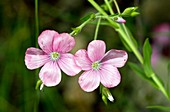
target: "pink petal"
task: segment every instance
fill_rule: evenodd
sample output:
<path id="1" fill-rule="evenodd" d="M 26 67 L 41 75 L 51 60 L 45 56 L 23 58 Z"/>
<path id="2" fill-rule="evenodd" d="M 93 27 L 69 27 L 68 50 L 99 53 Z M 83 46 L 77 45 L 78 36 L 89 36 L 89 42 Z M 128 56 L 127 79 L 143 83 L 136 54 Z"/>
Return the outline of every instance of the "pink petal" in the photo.
<path id="1" fill-rule="evenodd" d="M 99 73 L 100 71 L 100 78 L 101 82 L 104 86 L 109 88 L 117 86 L 120 82 L 121 81 L 121 77 L 119 72 L 117 68 L 112 66 L 113 65 L 102 65 L 100 68 Z"/>
<path id="2" fill-rule="evenodd" d="M 77 74 L 81 71 L 81 69 L 76 63 L 74 57 L 74 55 L 67 53 L 65 54 L 60 54 L 60 57 L 58 61 L 59 66 L 65 74 L 70 75 L 68 76 L 73 76 Z"/>
<path id="3" fill-rule="evenodd" d="M 75 41 L 73 37 L 66 33 L 63 33 L 59 35 L 55 35 L 55 38 L 53 43 L 53 47 L 54 51 L 57 51 L 63 53 L 70 52 L 68 51 L 72 50 L 75 45 Z"/>
<path id="4" fill-rule="evenodd" d="M 92 62 L 101 60 L 101 59 L 104 55 L 106 48 L 105 42 L 100 40 L 93 40 L 93 41 L 89 43 L 87 51 L 88 53 L 88 55 Z"/>
<path id="5" fill-rule="evenodd" d="M 91 71 L 86 71 L 79 77 L 79 81 L 78 82 L 80 86 L 84 91 L 88 92 L 92 92 L 93 91 L 99 86 L 100 82 L 100 77 L 98 73 L 98 71 L 94 70 L 89 70 Z"/>
<path id="6" fill-rule="evenodd" d="M 49 87 L 50 86 L 55 86 L 59 84 L 61 80 L 61 71 L 58 66 L 56 62 L 52 61 L 47 63 L 42 67 L 42 69 L 40 71 L 39 76 L 43 83 L 45 85 Z"/>
<path id="7" fill-rule="evenodd" d="M 38 38 L 38 42 L 40 47 L 44 52 L 49 53 L 53 51 L 53 47 L 52 46 L 54 39 L 54 35 L 59 35 L 56 31 L 52 30 L 46 30 L 42 32 Z"/>
<path id="8" fill-rule="evenodd" d="M 82 49 L 83 50 L 78 50 L 75 54 L 75 58 L 77 63 L 82 69 L 83 70 L 90 70 L 91 69 L 91 65 L 92 63 L 88 56 L 87 51 Z"/>
<path id="9" fill-rule="evenodd" d="M 124 66 L 125 62 L 126 63 L 128 56 L 126 52 L 122 50 L 117 50 L 114 49 L 110 50 L 106 53 L 101 61 L 102 63 L 106 64 L 110 64 L 116 67 L 120 67 Z"/>
<path id="10" fill-rule="evenodd" d="M 36 48 L 28 48 L 25 54 L 25 63 L 27 67 L 27 68 L 32 70 L 33 69 L 39 68 L 40 67 L 46 63 L 50 60 L 49 56 L 41 50 Z"/>

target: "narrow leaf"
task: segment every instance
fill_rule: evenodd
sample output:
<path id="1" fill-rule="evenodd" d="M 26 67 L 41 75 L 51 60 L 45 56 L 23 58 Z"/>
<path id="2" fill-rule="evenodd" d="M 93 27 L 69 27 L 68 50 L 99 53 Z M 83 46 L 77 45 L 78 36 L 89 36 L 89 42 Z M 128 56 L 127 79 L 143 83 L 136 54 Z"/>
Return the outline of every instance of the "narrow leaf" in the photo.
<path id="1" fill-rule="evenodd" d="M 151 76 L 153 73 L 152 66 L 151 65 L 151 61 L 152 49 L 149 42 L 149 41 L 148 37 L 145 41 L 143 48 L 143 52 L 144 62 L 144 69 L 146 76 L 151 77 Z"/>
<path id="2" fill-rule="evenodd" d="M 80 19 L 82 22 L 86 21 L 87 20 L 93 16 L 95 17 L 95 14 L 94 13 L 90 13 L 86 15 Z"/>
<path id="3" fill-rule="evenodd" d="M 170 107 L 160 106 L 149 106 L 146 108 L 153 109 L 157 109 L 162 110 L 168 112 L 170 112 Z"/>

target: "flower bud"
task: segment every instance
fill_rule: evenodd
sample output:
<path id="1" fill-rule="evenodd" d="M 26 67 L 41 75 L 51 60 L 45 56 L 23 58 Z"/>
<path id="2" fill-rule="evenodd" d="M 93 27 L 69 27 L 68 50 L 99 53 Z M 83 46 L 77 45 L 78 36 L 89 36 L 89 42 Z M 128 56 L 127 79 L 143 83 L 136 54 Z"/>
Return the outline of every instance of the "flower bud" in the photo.
<path id="1" fill-rule="evenodd" d="M 108 94 L 108 98 L 112 103 L 114 100 L 114 99 L 112 95 L 110 94 Z"/>
<path id="2" fill-rule="evenodd" d="M 119 23 L 126 23 L 126 20 L 121 17 L 115 17 L 114 20 Z"/>
<path id="3" fill-rule="evenodd" d="M 40 90 L 42 90 L 44 86 L 43 82 L 40 87 Z"/>
<path id="4" fill-rule="evenodd" d="M 114 99 L 111 93 L 108 88 L 102 86 L 101 90 L 102 89 L 101 93 L 102 91 L 102 100 L 103 100 L 106 105 L 107 103 L 107 99 L 112 102 L 114 101 Z"/>

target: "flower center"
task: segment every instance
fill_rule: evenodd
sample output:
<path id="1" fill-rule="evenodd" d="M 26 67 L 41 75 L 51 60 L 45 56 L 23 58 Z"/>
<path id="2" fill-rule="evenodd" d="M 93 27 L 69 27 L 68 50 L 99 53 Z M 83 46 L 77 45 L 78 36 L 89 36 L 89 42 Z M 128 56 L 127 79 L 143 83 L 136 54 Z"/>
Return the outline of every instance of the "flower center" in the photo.
<path id="1" fill-rule="evenodd" d="M 100 68 L 100 64 L 99 61 L 96 61 L 92 63 L 92 69 L 97 70 Z"/>
<path id="2" fill-rule="evenodd" d="M 51 59 L 55 61 L 56 60 L 60 57 L 60 54 L 57 52 L 54 52 L 50 53 L 50 55 Z"/>

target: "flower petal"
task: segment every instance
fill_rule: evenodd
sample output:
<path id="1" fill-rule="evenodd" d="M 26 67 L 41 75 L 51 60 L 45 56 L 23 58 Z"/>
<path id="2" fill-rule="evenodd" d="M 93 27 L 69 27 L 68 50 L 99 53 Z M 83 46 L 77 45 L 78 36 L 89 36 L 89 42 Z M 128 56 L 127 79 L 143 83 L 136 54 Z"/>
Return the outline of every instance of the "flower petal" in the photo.
<path id="1" fill-rule="evenodd" d="M 106 48 L 105 42 L 100 40 L 95 40 L 91 42 L 90 42 L 87 49 L 88 55 L 92 62 L 101 60 L 101 59 L 104 55 Z"/>
<path id="2" fill-rule="evenodd" d="M 117 68 L 112 66 L 113 65 L 104 64 L 106 65 L 103 65 L 101 66 L 99 71 L 100 73 L 100 78 L 101 82 L 105 87 L 109 88 L 117 86 L 120 82 L 121 81 L 121 77 L 119 72 Z"/>
<path id="3" fill-rule="evenodd" d="M 52 30 L 46 30 L 42 32 L 38 38 L 38 42 L 40 47 L 44 52 L 49 53 L 53 51 L 53 47 L 52 46 L 54 38 L 54 35 L 59 35 L 56 31 Z"/>
<path id="4" fill-rule="evenodd" d="M 116 67 L 120 67 L 124 66 L 125 62 L 126 63 L 128 56 L 126 52 L 122 50 L 117 50 L 114 49 L 110 50 L 106 53 L 101 61 L 102 63 L 106 64 L 110 64 Z"/>
<path id="5" fill-rule="evenodd" d="M 55 35 L 55 38 L 53 43 L 53 47 L 54 51 L 61 52 L 59 53 L 64 53 L 68 52 L 73 49 L 74 45 L 75 47 L 75 42 L 74 38 L 67 33 L 63 33 L 59 35 Z"/>
<path id="6" fill-rule="evenodd" d="M 42 50 L 35 48 L 29 48 L 26 50 L 25 57 L 25 63 L 27 67 L 27 68 L 32 70 L 33 69 L 39 68 L 40 67 L 46 63 L 50 60 L 49 56 L 44 52 Z"/>
<path id="7" fill-rule="evenodd" d="M 63 72 L 70 76 L 73 76 L 77 74 L 81 71 L 81 69 L 76 63 L 74 57 L 74 55 L 67 53 L 65 54 L 60 54 L 60 57 L 58 61 L 59 66 L 62 70 Z"/>
<path id="8" fill-rule="evenodd" d="M 86 71 L 79 77 L 79 81 L 78 82 L 80 86 L 84 91 L 88 92 L 92 92 L 93 91 L 99 86 L 100 82 L 100 77 L 98 73 L 98 71 L 94 70 L 89 70 L 91 71 Z"/>
<path id="9" fill-rule="evenodd" d="M 55 86 L 59 84 L 61 80 L 61 71 L 58 66 L 56 62 L 52 61 L 47 63 L 42 67 L 41 71 L 40 69 L 39 78 L 42 80 L 43 84 L 49 87 L 51 86 Z"/>
<path id="10" fill-rule="evenodd" d="M 87 51 L 83 49 L 79 50 L 75 53 L 75 58 L 77 63 L 82 69 L 83 70 L 90 70 L 91 69 L 91 65 L 92 63 L 88 56 Z"/>

